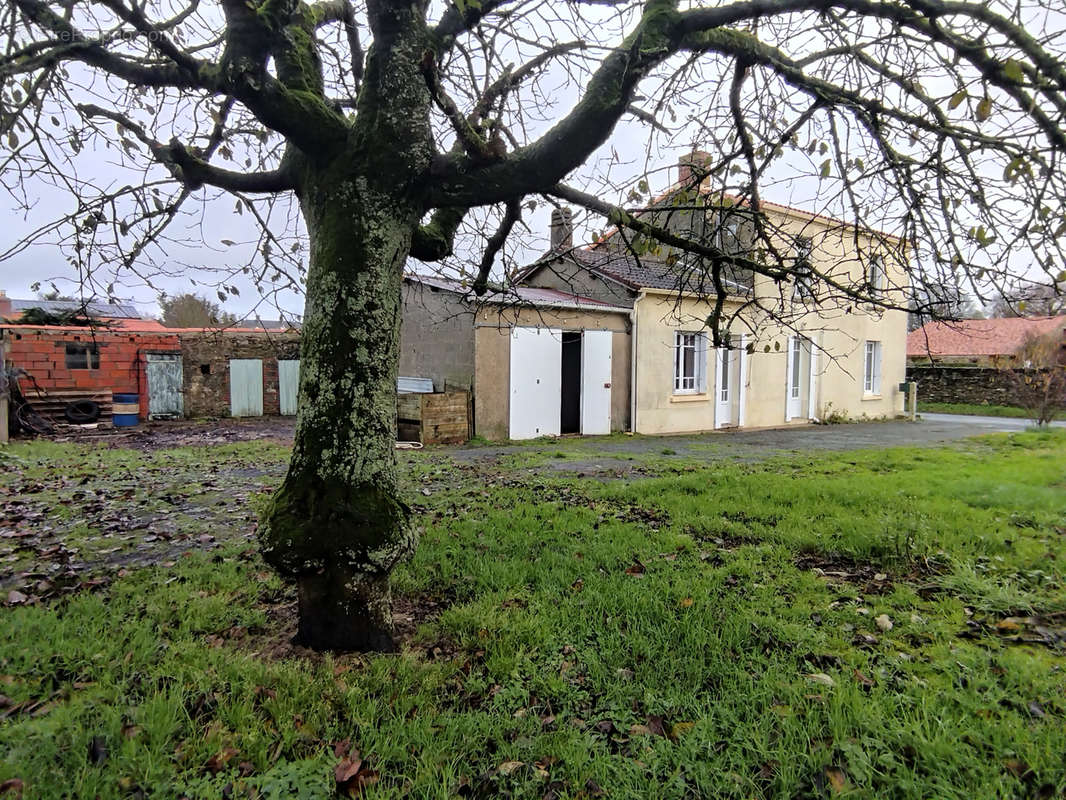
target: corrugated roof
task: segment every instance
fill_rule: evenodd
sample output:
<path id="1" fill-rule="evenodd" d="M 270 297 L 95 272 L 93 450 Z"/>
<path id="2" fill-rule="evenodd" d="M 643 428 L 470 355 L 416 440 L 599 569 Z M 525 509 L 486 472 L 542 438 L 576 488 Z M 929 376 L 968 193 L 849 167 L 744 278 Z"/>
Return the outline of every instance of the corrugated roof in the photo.
<path id="1" fill-rule="evenodd" d="M 97 301 L 56 300 L 18 299 L 11 298 L 12 311 L 25 311 L 36 307 L 50 313 L 79 312 L 102 318 L 113 318 L 138 319 L 142 317 L 141 312 L 132 304 L 109 303 Z"/>
<path id="2" fill-rule="evenodd" d="M 982 320 L 962 320 L 954 322 L 931 322 L 908 334 L 906 355 L 914 357 L 981 356 L 1009 355 L 1015 353 L 1029 336 L 1041 336 L 1063 330 L 1066 326 L 1066 316 L 1051 317 L 986 319 Z"/>
<path id="3" fill-rule="evenodd" d="M 557 308 L 574 308 L 593 307 L 607 311 L 615 311 L 628 313 L 629 309 L 584 296 L 548 288 L 521 286 L 514 286 L 504 291 L 490 292 L 480 298 L 473 295 L 469 284 L 457 280 L 440 277 L 415 274 L 408 274 L 404 279 L 466 296 L 474 302 L 493 305 L 522 305 Z"/>

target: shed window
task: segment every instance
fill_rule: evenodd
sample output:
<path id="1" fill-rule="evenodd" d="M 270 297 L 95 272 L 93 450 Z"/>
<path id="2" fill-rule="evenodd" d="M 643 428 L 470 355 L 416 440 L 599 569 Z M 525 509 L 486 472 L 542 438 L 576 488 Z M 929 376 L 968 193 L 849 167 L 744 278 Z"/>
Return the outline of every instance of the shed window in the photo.
<path id="1" fill-rule="evenodd" d="M 67 369 L 98 369 L 100 365 L 99 351 L 97 345 L 89 345 L 67 344 L 65 351 L 65 365 Z"/>

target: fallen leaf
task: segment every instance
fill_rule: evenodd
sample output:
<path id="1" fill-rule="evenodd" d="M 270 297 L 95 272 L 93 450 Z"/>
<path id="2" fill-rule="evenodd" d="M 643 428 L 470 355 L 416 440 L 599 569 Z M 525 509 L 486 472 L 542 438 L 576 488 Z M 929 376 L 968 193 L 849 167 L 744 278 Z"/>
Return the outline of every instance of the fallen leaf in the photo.
<path id="1" fill-rule="evenodd" d="M 647 718 L 647 726 L 651 733 L 661 737 L 666 738 L 666 733 L 663 722 L 663 717 L 658 715 L 654 715 Z"/>
<path id="2" fill-rule="evenodd" d="M 94 765 L 99 765 L 106 761 L 108 754 L 108 749 L 104 737 L 100 736 L 93 736 L 89 744 L 88 753 L 89 762 Z"/>
<path id="3" fill-rule="evenodd" d="M 826 673 L 811 673 L 806 676 L 810 681 L 831 687 L 835 685 L 834 679 Z"/>
<path id="4" fill-rule="evenodd" d="M 683 735 L 691 730 L 695 726 L 695 722 L 679 722 L 673 724 L 670 729 L 669 738 L 675 741 L 679 739 Z"/>
<path id="5" fill-rule="evenodd" d="M 214 774 L 221 772 L 232 758 L 238 754 L 238 750 L 232 747 L 225 747 L 209 759 L 205 765 L 206 769 Z"/>
<path id="6" fill-rule="evenodd" d="M 335 780 L 338 786 L 343 786 L 357 776 L 362 766 L 363 762 L 359 755 L 358 751 L 353 751 L 352 755 L 342 761 L 336 765 L 334 770 Z"/>
<path id="7" fill-rule="evenodd" d="M 1041 704 L 1036 701 L 1031 701 L 1028 706 L 1029 711 L 1032 716 L 1036 718 L 1042 718 L 1046 716 L 1046 713 Z"/>
<path id="8" fill-rule="evenodd" d="M 882 614 L 875 618 L 875 623 L 879 629 L 885 632 L 890 631 L 893 627 L 893 623 L 887 614 Z"/>
<path id="9" fill-rule="evenodd" d="M 680 601 L 679 605 L 683 608 L 687 608 L 692 606 L 694 601 L 692 597 L 685 597 Z"/>
<path id="10" fill-rule="evenodd" d="M 498 772 L 503 775 L 508 776 L 512 774 L 524 765 L 524 762 L 518 761 L 506 761 L 501 763 L 498 769 Z"/>
<path id="11" fill-rule="evenodd" d="M 845 790 L 847 782 L 846 776 L 844 772 L 841 768 L 834 766 L 827 766 L 824 771 L 827 780 L 835 795 L 841 793 Z"/>
<path id="12" fill-rule="evenodd" d="M 21 798 L 23 793 L 24 783 L 20 778 L 11 778 L 0 783 L 0 796 L 9 796 L 15 798 Z"/>
<path id="13" fill-rule="evenodd" d="M 28 600 L 27 595 L 17 590 L 12 590 L 8 592 L 7 601 L 7 605 L 16 605 L 25 604 Z"/>
<path id="14" fill-rule="evenodd" d="M 634 559 L 634 563 L 625 570 L 625 574 L 638 577 L 643 576 L 646 572 L 646 568 L 644 564 L 635 558 Z"/>
<path id="15" fill-rule="evenodd" d="M 860 670 L 854 668 L 853 673 L 857 681 L 864 687 L 871 687 L 875 685 L 873 680 L 864 675 Z"/>
<path id="16" fill-rule="evenodd" d="M 642 735 L 652 735 L 652 731 L 649 726 L 641 724 L 632 724 L 629 729 L 629 733 L 631 736 Z"/>
<path id="17" fill-rule="evenodd" d="M 1015 618 L 1007 618 L 998 622 L 996 625 L 997 630 L 1004 632 L 1015 632 L 1020 631 L 1022 626 L 1017 622 Z"/>

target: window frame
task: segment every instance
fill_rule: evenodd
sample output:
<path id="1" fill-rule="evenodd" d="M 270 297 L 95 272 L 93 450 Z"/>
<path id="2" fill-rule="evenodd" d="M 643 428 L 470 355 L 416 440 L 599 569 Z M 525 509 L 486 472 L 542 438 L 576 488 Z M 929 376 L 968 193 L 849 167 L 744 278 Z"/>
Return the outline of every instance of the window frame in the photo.
<path id="1" fill-rule="evenodd" d="M 882 373 L 882 342 L 878 340 L 866 340 L 864 348 L 863 389 L 863 397 L 875 397 L 881 395 Z"/>
<path id="2" fill-rule="evenodd" d="M 697 395 L 706 393 L 706 363 L 707 357 L 706 332 L 700 331 L 688 331 L 674 330 L 673 389 L 673 395 Z M 692 375 L 684 374 L 685 358 L 684 354 L 686 350 L 692 350 Z M 685 343 L 685 337 L 692 337 L 691 346 Z M 691 386 L 685 386 L 687 382 L 691 382 Z"/>
<path id="3" fill-rule="evenodd" d="M 885 291 L 887 279 L 887 274 L 884 263 L 884 258 L 880 255 L 873 255 L 869 261 L 866 270 L 866 282 L 869 293 L 871 297 L 881 297 Z"/>
<path id="4" fill-rule="evenodd" d="M 98 345 L 75 342 L 67 342 L 64 348 L 64 365 L 67 370 L 98 370 L 100 366 L 100 350 Z M 72 363 L 72 357 L 80 356 L 83 363 Z"/>

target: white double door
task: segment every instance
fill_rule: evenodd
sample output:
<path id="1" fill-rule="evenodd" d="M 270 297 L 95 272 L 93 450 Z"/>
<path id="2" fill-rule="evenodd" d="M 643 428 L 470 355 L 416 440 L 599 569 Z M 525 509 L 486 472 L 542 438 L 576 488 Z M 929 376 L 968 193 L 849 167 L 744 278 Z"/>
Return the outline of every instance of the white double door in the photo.
<path id="1" fill-rule="evenodd" d="M 786 421 L 797 419 L 814 419 L 816 412 L 817 369 L 818 363 L 818 348 L 810 339 L 799 336 L 790 336 L 788 342 L 788 358 L 786 380 Z"/>
<path id="2" fill-rule="evenodd" d="M 714 391 L 715 411 L 715 428 L 743 426 L 744 422 L 745 371 L 747 356 L 745 337 L 741 337 L 739 348 L 718 348 L 715 352 L 715 387 Z"/>
<path id="3" fill-rule="evenodd" d="M 560 435 L 563 388 L 562 352 L 563 334 L 562 329 L 516 327 L 512 329 L 510 345 L 510 370 L 509 435 L 512 440 Z M 611 429 L 612 331 L 583 331 L 581 337 L 580 387 L 566 387 L 580 392 L 580 432 L 587 435 L 608 434 Z"/>

